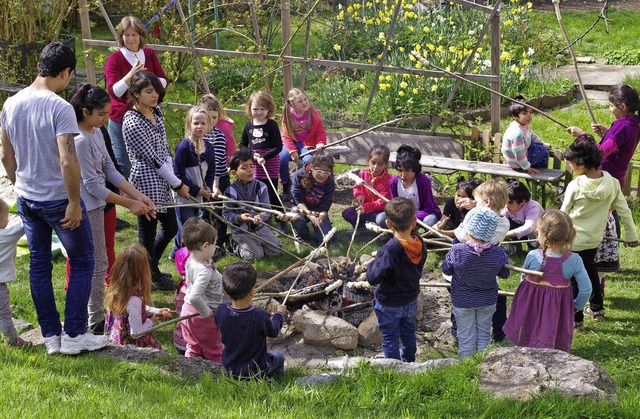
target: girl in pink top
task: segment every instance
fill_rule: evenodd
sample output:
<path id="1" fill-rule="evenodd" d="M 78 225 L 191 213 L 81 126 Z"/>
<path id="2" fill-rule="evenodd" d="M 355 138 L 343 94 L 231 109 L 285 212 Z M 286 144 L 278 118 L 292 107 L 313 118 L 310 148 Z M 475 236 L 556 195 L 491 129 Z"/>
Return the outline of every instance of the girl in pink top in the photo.
<path id="1" fill-rule="evenodd" d="M 322 150 L 326 143 L 326 133 L 320 114 L 309 101 L 308 96 L 302 89 L 294 88 L 289 91 L 283 110 L 282 121 L 282 134 L 283 148 L 280 154 L 280 178 L 283 185 L 283 197 L 285 201 L 291 200 L 290 191 L 291 182 L 288 163 L 292 160 L 298 162 L 300 154 L 313 149 Z M 308 164 L 312 157 L 312 153 L 302 158 L 303 164 Z"/>
<path id="2" fill-rule="evenodd" d="M 129 97 L 128 93 L 131 77 L 140 70 L 148 70 L 158 77 L 164 89 L 167 85 L 167 78 L 154 51 L 145 46 L 146 31 L 142 23 L 138 18 L 131 16 L 126 16 L 119 22 L 116 40 L 120 48 L 108 57 L 105 66 L 105 74 L 107 89 L 111 97 L 111 108 L 109 112 L 109 122 L 108 129 L 116 159 L 125 178 L 129 177 L 131 166 L 122 135 L 122 122 L 125 114 L 129 108 L 127 101 Z"/>

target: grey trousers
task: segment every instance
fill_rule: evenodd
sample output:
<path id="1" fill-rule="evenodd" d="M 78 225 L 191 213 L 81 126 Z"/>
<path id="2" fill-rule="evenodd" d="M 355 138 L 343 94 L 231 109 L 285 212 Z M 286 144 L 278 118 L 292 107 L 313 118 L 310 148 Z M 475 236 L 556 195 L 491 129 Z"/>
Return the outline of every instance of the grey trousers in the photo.
<path id="1" fill-rule="evenodd" d="M 10 306 L 9 290 L 6 283 L 0 283 L 0 339 L 6 342 L 10 342 L 16 339 L 17 334 L 13 324 Z"/>
<path id="2" fill-rule="evenodd" d="M 253 261 L 261 259 L 268 255 L 282 254 L 282 243 L 273 233 L 268 227 L 263 226 L 252 232 L 264 240 L 261 240 L 252 236 L 245 234 L 241 231 L 235 231 L 230 236 L 230 241 L 233 252 L 243 259 Z"/>
<path id="3" fill-rule="evenodd" d="M 108 267 L 108 260 L 106 248 L 104 224 L 104 207 L 100 207 L 92 210 L 87 213 L 89 218 L 94 246 L 94 250 L 95 266 L 92 279 L 91 290 L 88 304 L 89 322 L 90 327 L 104 320 L 105 316 L 104 298 L 105 296 L 105 278 Z"/>

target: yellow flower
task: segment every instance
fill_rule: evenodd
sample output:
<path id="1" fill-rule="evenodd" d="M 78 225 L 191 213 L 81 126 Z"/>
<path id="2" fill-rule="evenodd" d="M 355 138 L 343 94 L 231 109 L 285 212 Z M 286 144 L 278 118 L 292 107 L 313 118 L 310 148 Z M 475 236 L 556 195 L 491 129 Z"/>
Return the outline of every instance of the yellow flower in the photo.
<path id="1" fill-rule="evenodd" d="M 420 44 L 416 44 L 415 49 L 417 52 L 420 52 L 422 48 L 421 48 Z"/>
<path id="2" fill-rule="evenodd" d="M 380 84 L 380 90 L 383 91 L 387 90 L 387 85 L 385 84 Z"/>
<path id="3" fill-rule="evenodd" d="M 431 87 L 431 91 L 434 92 L 436 92 L 438 90 L 438 86 L 436 85 L 432 85 Z"/>
<path id="4" fill-rule="evenodd" d="M 530 60 L 528 59 L 524 59 L 523 61 L 523 65 L 525 65 L 525 66 L 530 64 Z"/>
<path id="5" fill-rule="evenodd" d="M 392 76 L 391 75 L 387 75 L 385 78 L 386 81 L 390 81 L 392 80 Z"/>
<path id="6" fill-rule="evenodd" d="M 354 10 L 352 6 L 351 5 L 347 7 L 347 12 L 349 13 L 353 13 Z"/>
<path id="7" fill-rule="evenodd" d="M 359 10 L 361 8 L 361 4 L 359 3 L 355 3 L 354 5 L 353 3 L 353 8 L 357 10 Z"/>
<path id="8" fill-rule="evenodd" d="M 341 45 L 339 44 L 334 44 L 333 49 L 336 51 L 340 51 L 341 49 Z"/>
<path id="9" fill-rule="evenodd" d="M 362 83 L 360 83 L 359 86 L 360 89 L 363 90 L 367 87 Z"/>
<path id="10" fill-rule="evenodd" d="M 399 51 L 402 52 L 406 51 L 405 50 L 405 48 L 403 47 L 399 47 Z"/>
<path id="11" fill-rule="evenodd" d="M 434 45 L 430 43 L 425 46 L 431 51 L 434 51 L 436 49 Z"/>
<path id="12" fill-rule="evenodd" d="M 449 49 L 450 52 L 455 53 L 457 50 L 458 49 L 454 46 L 450 46 Z"/>
<path id="13" fill-rule="evenodd" d="M 385 79 L 383 75 L 380 75 L 379 78 L 379 82 L 383 82 Z"/>
<path id="14" fill-rule="evenodd" d="M 422 68 L 422 65 L 420 61 L 417 61 L 415 65 L 415 68 L 418 69 Z"/>
<path id="15" fill-rule="evenodd" d="M 416 59 L 413 55 L 409 55 L 408 57 L 410 61 L 416 61 Z"/>
<path id="16" fill-rule="evenodd" d="M 430 30 L 431 29 L 427 26 L 426 25 L 423 29 L 424 34 L 425 33 L 428 33 Z"/>
<path id="17" fill-rule="evenodd" d="M 329 77 L 325 77 L 325 81 L 328 81 L 326 82 L 330 81 Z"/>
<path id="18" fill-rule="evenodd" d="M 383 40 L 385 40 L 385 36 L 384 32 L 379 32 L 378 37 L 378 39 Z"/>
<path id="19" fill-rule="evenodd" d="M 503 25 L 505 28 L 510 26 L 514 23 L 513 22 L 512 20 L 507 20 L 503 23 L 505 24 Z"/>
<path id="20" fill-rule="evenodd" d="M 532 4 L 531 2 L 527 2 L 526 5 L 529 10 L 533 9 L 532 8 Z"/>
<path id="21" fill-rule="evenodd" d="M 417 88 L 413 88 L 412 91 L 413 94 L 418 94 L 419 92 Z"/>
<path id="22" fill-rule="evenodd" d="M 501 61 L 505 61 L 511 59 L 511 55 L 507 52 L 505 51 L 501 53 L 500 58 Z"/>
<path id="23" fill-rule="evenodd" d="M 403 90 L 404 89 L 408 87 L 408 83 L 407 83 L 404 81 L 403 80 L 400 84 L 400 86 Z"/>
<path id="24" fill-rule="evenodd" d="M 337 17 L 338 20 L 344 20 L 344 10 L 340 10 L 340 11 Z"/>
<path id="25" fill-rule="evenodd" d="M 404 90 L 403 92 L 402 90 L 398 92 L 399 97 L 400 96 L 404 96 L 405 95 Z"/>
<path id="26" fill-rule="evenodd" d="M 520 81 L 524 80 L 525 78 L 524 74 L 523 76 L 522 74 L 519 78 Z"/>
<path id="27" fill-rule="evenodd" d="M 413 26 L 409 26 L 408 28 L 410 32 L 414 32 L 414 27 Z"/>
<path id="28" fill-rule="evenodd" d="M 390 23 L 391 19 L 388 17 L 384 17 L 383 20 L 385 23 Z"/>

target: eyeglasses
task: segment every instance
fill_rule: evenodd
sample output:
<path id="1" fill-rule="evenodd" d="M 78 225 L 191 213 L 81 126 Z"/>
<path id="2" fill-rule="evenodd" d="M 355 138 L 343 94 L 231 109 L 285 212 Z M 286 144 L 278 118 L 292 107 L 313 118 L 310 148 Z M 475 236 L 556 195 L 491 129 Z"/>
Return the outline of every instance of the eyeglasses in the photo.
<path id="1" fill-rule="evenodd" d="M 315 169 L 314 167 L 313 171 L 318 174 L 321 175 L 330 176 L 332 173 L 333 172 L 325 170 L 319 169 Z"/>

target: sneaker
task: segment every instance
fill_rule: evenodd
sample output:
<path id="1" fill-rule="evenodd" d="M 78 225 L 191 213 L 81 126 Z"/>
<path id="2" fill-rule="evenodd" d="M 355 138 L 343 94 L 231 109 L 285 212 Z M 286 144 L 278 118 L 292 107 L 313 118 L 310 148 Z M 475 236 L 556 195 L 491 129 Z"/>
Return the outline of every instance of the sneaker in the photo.
<path id="1" fill-rule="evenodd" d="M 171 279 L 171 276 L 163 273 L 154 277 L 152 281 L 152 291 L 174 291 L 176 283 Z"/>
<path id="2" fill-rule="evenodd" d="M 108 336 L 97 336 L 88 331 L 85 333 L 72 338 L 68 335 L 66 333 L 62 335 L 60 346 L 60 352 L 69 355 L 74 355 L 86 351 L 93 351 L 101 349 L 107 345 L 108 341 Z"/>
<path id="3" fill-rule="evenodd" d="M 224 247 L 225 246 L 216 246 L 212 259 L 215 261 L 216 261 L 226 256 L 226 251 Z"/>
<path id="4" fill-rule="evenodd" d="M 21 348 L 27 348 L 32 346 L 32 342 L 26 341 L 19 337 L 16 337 L 16 338 L 10 341 L 5 345 L 6 347 Z"/>
<path id="5" fill-rule="evenodd" d="M 504 249 L 508 256 L 513 256 L 517 254 L 518 250 L 518 246 L 515 244 L 509 244 L 504 247 Z"/>
<path id="6" fill-rule="evenodd" d="M 585 307 L 584 312 L 585 314 L 591 317 L 596 321 L 600 321 L 604 320 L 605 311 L 603 310 L 595 311 L 595 312 L 589 307 Z"/>
<path id="7" fill-rule="evenodd" d="M 61 338 L 58 334 L 53 336 L 47 337 L 44 338 L 46 351 L 47 351 L 47 354 L 51 355 L 53 354 L 60 353 L 61 345 Z"/>
<path id="8" fill-rule="evenodd" d="M 582 321 L 578 322 L 574 322 L 574 330 L 577 331 L 582 331 L 584 330 L 584 326 Z"/>

